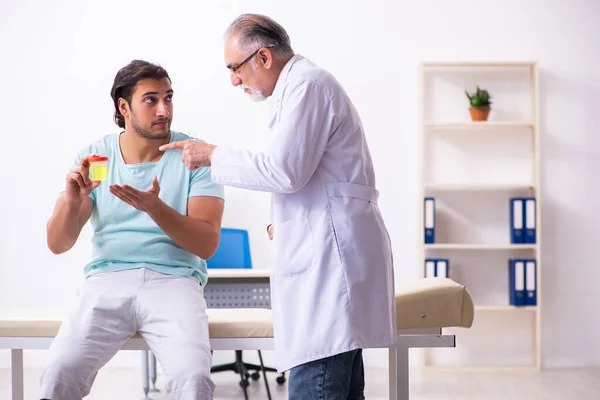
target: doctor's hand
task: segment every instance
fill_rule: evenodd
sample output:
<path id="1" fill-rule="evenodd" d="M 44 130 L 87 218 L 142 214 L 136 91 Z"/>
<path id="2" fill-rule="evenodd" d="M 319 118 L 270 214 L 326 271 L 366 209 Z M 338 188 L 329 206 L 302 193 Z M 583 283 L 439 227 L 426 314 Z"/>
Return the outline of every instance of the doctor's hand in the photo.
<path id="1" fill-rule="evenodd" d="M 196 140 L 187 140 L 185 141 L 179 141 L 160 146 L 159 150 L 163 151 L 172 150 L 182 150 L 182 154 L 181 161 L 185 163 L 186 167 L 190 170 L 195 170 L 201 167 L 206 167 L 211 165 L 211 157 L 216 146 Z"/>
<path id="2" fill-rule="evenodd" d="M 109 189 L 111 193 L 120 199 L 138 210 L 148 213 L 150 213 L 155 210 L 160 206 L 161 201 L 159 198 L 160 187 L 158 183 L 157 177 L 153 177 L 151 188 L 144 192 L 136 189 L 128 185 L 110 185 Z"/>
<path id="3" fill-rule="evenodd" d="M 78 165 L 67 175 L 66 182 L 66 188 L 65 192 L 67 200 L 72 201 L 79 201 L 89 195 L 93 189 L 99 187 L 100 181 L 94 181 L 93 183 L 89 177 L 89 169 L 90 165 L 88 158 L 92 155 L 87 155 L 81 159 Z"/>

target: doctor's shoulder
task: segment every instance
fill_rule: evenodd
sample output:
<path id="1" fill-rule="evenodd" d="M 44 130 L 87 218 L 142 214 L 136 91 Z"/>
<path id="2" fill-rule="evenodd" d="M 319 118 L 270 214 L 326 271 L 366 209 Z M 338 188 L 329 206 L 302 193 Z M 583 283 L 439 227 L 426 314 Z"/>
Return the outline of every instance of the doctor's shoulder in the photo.
<path id="1" fill-rule="evenodd" d="M 294 75 L 290 77 L 287 83 L 292 87 L 299 86 L 310 86 L 312 95 L 321 94 L 328 97 L 338 104 L 347 100 L 347 96 L 339 81 L 328 71 L 311 63 Z"/>

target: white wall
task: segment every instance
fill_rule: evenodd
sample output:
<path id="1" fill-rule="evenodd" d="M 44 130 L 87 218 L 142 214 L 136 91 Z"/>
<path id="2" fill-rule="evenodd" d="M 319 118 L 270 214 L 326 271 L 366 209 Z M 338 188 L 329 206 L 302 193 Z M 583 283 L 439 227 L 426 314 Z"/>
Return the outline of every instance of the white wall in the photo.
<path id="1" fill-rule="evenodd" d="M 417 88 L 419 62 L 427 60 L 538 60 L 541 74 L 542 182 L 544 263 L 543 360 L 546 367 L 600 365 L 597 340 L 600 272 L 596 265 L 599 256 L 596 231 L 600 218 L 593 210 L 600 192 L 595 184 L 600 157 L 600 142 L 597 131 L 600 97 L 599 4 L 596 0 L 552 1 L 384 1 L 309 1 L 293 4 L 277 1 L 232 1 L 206 2 L 173 1 L 62 1 L 58 2 L 3 0 L 0 4 L 0 74 L 2 78 L 0 110 L 4 147 L 0 161 L 1 196 L 0 243 L 0 316 L 60 316 L 82 278 L 82 265 L 88 260 L 90 231 L 88 226 L 76 246 L 67 255 L 53 256 L 45 246 L 45 226 L 76 150 L 105 133 L 118 131 L 111 119 L 112 107 L 109 93 L 115 71 L 135 57 L 161 63 L 171 74 L 176 95 L 174 128 L 219 144 L 231 144 L 259 149 L 266 145 L 266 104 L 253 104 L 230 85 L 222 54 L 222 32 L 233 18 L 244 11 L 270 14 L 287 28 L 295 50 L 333 72 L 346 88 L 361 114 L 375 163 L 381 197 L 380 204 L 393 241 L 398 281 L 416 278 L 418 225 Z M 270 247 L 263 230 L 268 220 L 268 195 L 228 189 L 224 225 L 250 229 L 254 264 L 258 268 L 269 266 Z M 30 364 L 44 357 L 38 352 L 27 356 Z M 8 364 L 8 354 L 0 354 L 0 367 Z"/>

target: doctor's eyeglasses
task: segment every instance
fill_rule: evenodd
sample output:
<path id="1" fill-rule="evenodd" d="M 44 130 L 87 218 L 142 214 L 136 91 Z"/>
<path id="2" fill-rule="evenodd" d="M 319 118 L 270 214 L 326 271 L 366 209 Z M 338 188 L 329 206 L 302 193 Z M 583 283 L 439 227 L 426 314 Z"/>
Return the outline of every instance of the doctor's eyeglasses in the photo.
<path id="1" fill-rule="evenodd" d="M 275 46 L 267 46 L 265 47 L 261 47 L 259 48 L 250 55 L 248 57 L 238 64 L 234 66 L 229 67 L 230 71 L 233 73 L 237 73 L 238 70 L 253 57 L 262 49 L 265 48 L 271 48 Z"/>

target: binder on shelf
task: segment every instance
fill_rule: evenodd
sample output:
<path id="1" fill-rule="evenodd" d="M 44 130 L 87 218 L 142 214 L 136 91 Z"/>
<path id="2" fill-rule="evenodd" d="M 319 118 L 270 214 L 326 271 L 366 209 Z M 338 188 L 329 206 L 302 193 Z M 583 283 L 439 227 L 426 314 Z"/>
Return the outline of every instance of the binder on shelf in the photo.
<path id="1" fill-rule="evenodd" d="M 537 306 L 537 293 L 536 288 L 537 284 L 536 269 L 536 260 L 532 259 L 527 259 L 529 260 L 525 260 L 525 271 L 526 269 L 525 278 L 526 294 L 525 301 L 525 305 L 530 306 Z"/>
<path id="2" fill-rule="evenodd" d="M 524 198 L 510 198 L 510 239 L 512 244 L 517 244 L 524 243 L 524 234 L 523 230 L 524 218 Z"/>
<path id="3" fill-rule="evenodd" d="M 525 260 L 519 259 L 509 259 L 509 295 L 510 305 L 517 306 L 525 306 Z"/>
<path id="4" fill-rule="evenodd" d="M 425 244 L 431 244 L 435 243 L 435 199 L 432 197 L 426 197 L 424 200 L 424 218 L 425 240 Z"/>
<path id="5" fill-rule="evenodd" d="M 436 273 L 436 259 L 426 259 L 425 262 L 425 266 L 424 277 L 427 278 L 435 277 Z"/>
<path id="6" fill-rule="evenodd" d="M 445 258 L 442 259 L 438 258 L 427 258 L 425 261 L 425 269 L 424 274 L 425 278 L 434 277 L 440 277 L 449 278 L 449 260 Z"/>
<path id="7" fill-rule="evenodd" d="M 524 203 L 524 243 L 532 244 L 536 243 L 536 199 L 532 197 L 523 199 Z"/>
<path id="8" fill-rule="evenodd" d="M 449 260 L 447 259 L 437 259 L 436 264 L 436 277 L 440 277 L 447 278 L 449 277 Z"/>

